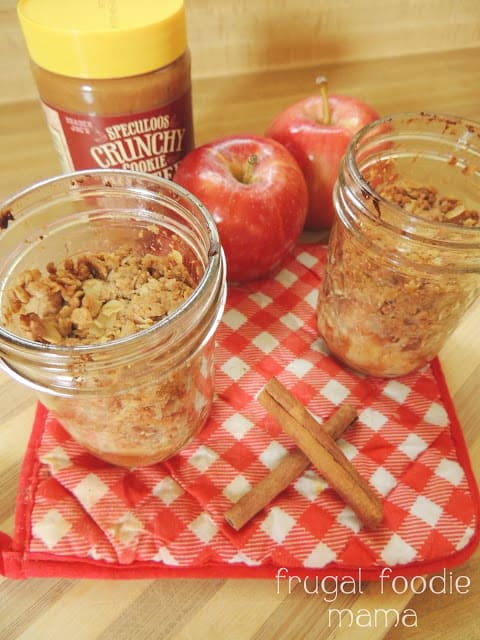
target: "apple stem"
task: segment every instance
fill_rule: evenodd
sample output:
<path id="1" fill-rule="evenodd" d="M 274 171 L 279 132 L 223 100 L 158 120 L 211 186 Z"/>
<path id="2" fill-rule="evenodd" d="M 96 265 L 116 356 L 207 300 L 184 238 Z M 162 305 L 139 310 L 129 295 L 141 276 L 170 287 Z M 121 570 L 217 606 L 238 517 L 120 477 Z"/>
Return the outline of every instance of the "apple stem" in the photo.
<path id="1" fill-rule="evenodd" d="M 258 162 L 258 154 L 250 154 L 247 159 L 247 160 L 242 182 L 245 184 L 250 184 L 252 180 L 253 176 L 253 172 Z"/>
<path id="2" fill-rule="evenodd" d="M 331 125 L 331 114 L 328 99 L 328 85 L 326 77 L 321 75 L 316 78 L 316 83 L 319 87 L 321 96 L 323 101 L 323 116 L 322 123 L 325 125 Z"/>

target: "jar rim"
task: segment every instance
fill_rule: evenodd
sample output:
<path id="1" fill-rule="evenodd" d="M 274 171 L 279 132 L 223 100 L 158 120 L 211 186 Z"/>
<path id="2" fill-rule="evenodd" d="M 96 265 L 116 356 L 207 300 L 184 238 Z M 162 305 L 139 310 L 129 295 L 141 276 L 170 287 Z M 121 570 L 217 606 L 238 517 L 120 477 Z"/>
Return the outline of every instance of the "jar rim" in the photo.
<path id="1" fill-rule="evenodd" d="M 9 211 L 14 202 L 40 189 L 62 182 L 71 184 L 86 176 L 100 177 L 115 176 L 153 182 L 163 187 L 167 187 L 196 206 L 207 226 L 209 242 L 207 256 L 208 260 L 201 278 L 190 295 L 172 312 L 146 328 L 126 336 L 100 343 L 73 345 L 61 345 L 38 342 L 18 335 L 8 330 L 0 322 L 0 338 L 14 347 L 18 347 L 30 352 L 42 353 L 61 356 L 81 356 L 85 354 L 99 354 L 129 345 L 143 339 L 148 339 L 152 334 L 172 325 L 188 314 L 202 296 L 218 279 L 218 269 L 224 270 L 225 263 L 217 227 L 212 215 L 199 199 L 179 184 L 151 174 L 143 174 L 135 171 L 120 169 L 93 169 L 75 171 L 43 179 L 13 194 L 1 204 L 0 214 Z M 5 225 L 0 225 L 0 233 L 7 231 L 10 221 L 8 215 Z"/>

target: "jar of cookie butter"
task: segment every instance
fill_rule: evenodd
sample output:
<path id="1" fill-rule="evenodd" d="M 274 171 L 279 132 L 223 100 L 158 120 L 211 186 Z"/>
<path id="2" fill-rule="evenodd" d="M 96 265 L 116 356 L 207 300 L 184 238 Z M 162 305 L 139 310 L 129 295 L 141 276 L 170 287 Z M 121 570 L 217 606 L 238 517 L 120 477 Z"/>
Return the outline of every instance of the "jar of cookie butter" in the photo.
<path id="1" fill-rule="evenodd" d="M 189 51 L 187 45 L 185 14 L 183 0 L 164 0 L 157 2 L 150 0 L 83 0 L 81 4 L 73 0 L 19 0 L 18 15 L 32 63 L 33 73 L 54 144 L 66 172 L 93 168 L 134 170 L 172 179 L 179 160 L 194 146 Z"/>
<path id="2" fill-rule="evenodd" d="M 480 124 L 460 117 L 425 113 L 394 115 L 367 125 L 353 139 L 343 159 L 334 191 L 336 215 L 329 242 L 327 263 L 318 299 L 317 316 L 319 330 L 333 355 L 354 369 L 371 376 L 392 377 L 408 374 L 424 366 L 436 356 L 469 307 L 480 295 Z"/>

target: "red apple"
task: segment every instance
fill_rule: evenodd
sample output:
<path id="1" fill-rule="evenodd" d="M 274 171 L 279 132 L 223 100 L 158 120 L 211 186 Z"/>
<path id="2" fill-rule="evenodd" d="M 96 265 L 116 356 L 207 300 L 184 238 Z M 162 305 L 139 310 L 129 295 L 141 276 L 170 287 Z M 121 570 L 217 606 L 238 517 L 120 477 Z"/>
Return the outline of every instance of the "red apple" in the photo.
<path id="1" fill-rule="evenodd" d="M 304 174 L 309 192 L 309 206 L 305 227 L 315 230 L 330 228 L 334 215 L 332 195 L 341 160 L 353 135 L 365 125 L 379 117 L 376 111 L 366 103 L 352 97 L 336 95 L 327 96 L 325 79 L 322 77 L 316 80 L 320 87 L 320 95 L 306 98 L 288 107 L 275 118 L 267 130 L 266 135 L 278 141 L 286 147 L 296 159 Z"/>
<path id="2" fill-rule="evenodd" d="M 175 182 L 183 186 L 203 202 L 212 215 L 217 225 L 227 264 L 227 277 L 230 283 L 240 283 L 267 276 L 278 266 L 296 243 L 304 225 L 308 203 L 308 193 L 304 177 L 297 163 L 290 153 L 279 143 L 260 136 L 227 136 L 193 150 L 181 160 L 174 177 Z"/>

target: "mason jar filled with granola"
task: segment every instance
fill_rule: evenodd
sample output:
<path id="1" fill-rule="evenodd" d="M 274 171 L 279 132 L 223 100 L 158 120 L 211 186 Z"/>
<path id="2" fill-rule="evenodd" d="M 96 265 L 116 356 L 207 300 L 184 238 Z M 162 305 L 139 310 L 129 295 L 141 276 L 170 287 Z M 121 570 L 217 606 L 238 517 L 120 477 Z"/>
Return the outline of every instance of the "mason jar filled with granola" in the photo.
<path id="1" fill-rule="evenodd" d="M 354 369 L 372 376 L 389 377 L 404 375 L 421 368 L 435 357 L 468 308 L 480 293 L 480 124 L 457 117 L 420 113 L 394 115 L 367 125 L 353 139 L 343 159 L 334 193 L 336 216 L 329 241 L 327 262 L 319 295 L 317 310 L 318 328 L 332 354 Z"/>
<path id="2" fill-rule="evenodd" d="M 166 459 L 182 448 L 201 428 L 209 415 L 214 391 L 214 333 L 223 312 L 226 288 L 224 260 L 215 223 L 203 205 L 185 190 L 170 181 L 133 172 L 96 170 L 86 173 L 76 172 L 41 182 L 10 198 L 0 211 L 0 365 L 11 377 L 37 391 L 41 402 L 50 409 L 73 438 L 94 455 L 106 461 L 128 467 L 148 465 Z"/>

